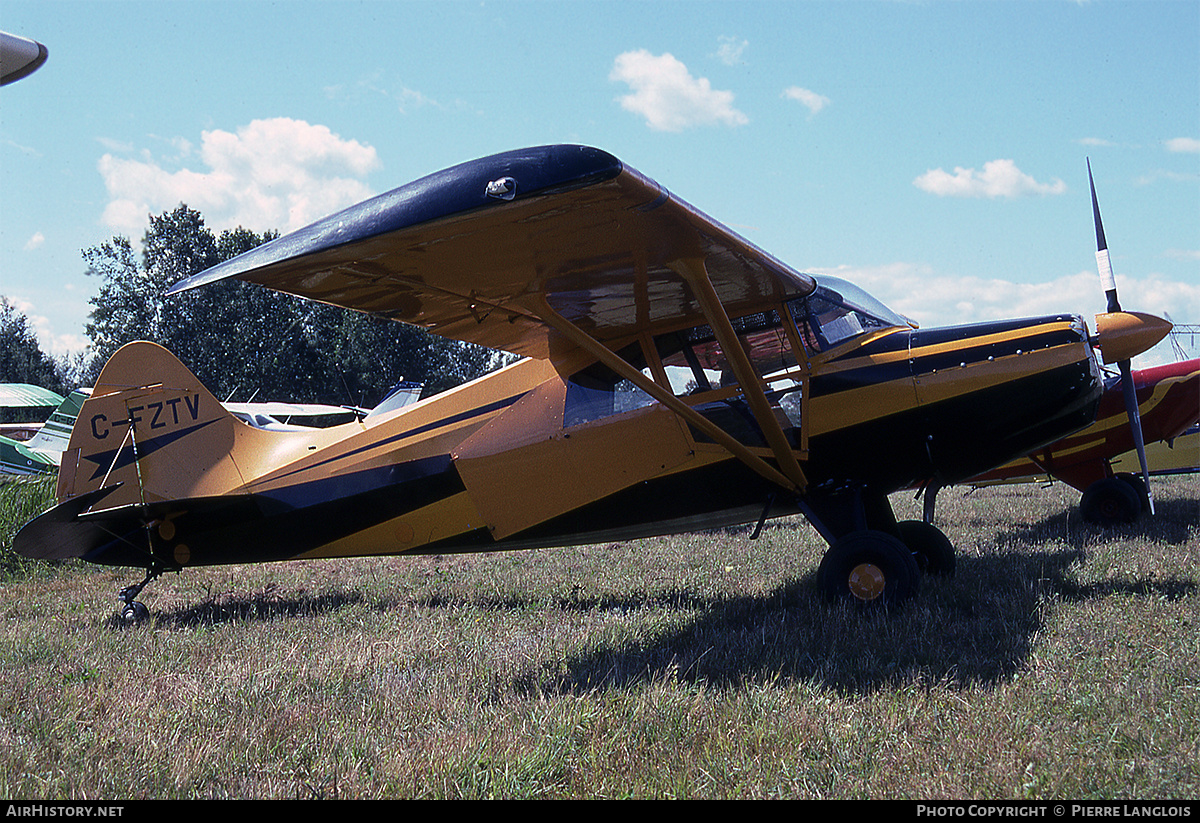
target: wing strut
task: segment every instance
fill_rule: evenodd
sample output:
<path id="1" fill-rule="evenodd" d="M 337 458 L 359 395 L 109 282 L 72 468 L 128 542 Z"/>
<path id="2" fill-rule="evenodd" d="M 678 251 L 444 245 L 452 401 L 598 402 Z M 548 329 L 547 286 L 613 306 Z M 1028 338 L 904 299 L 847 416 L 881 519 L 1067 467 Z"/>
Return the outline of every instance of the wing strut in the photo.
<path id="1" fill-rule="evenodd" d="M 541 319 L 571 341 L 684 419 L 707 435 L 764 478 L 794 492 L 798 487 L 795 483 L 726 432 L 676 397 L 668 390 L 632 366 L 606 346 L 569 321 L 543 301 L 539 306 L 537 312 Z"/>
<path id="2" fill-rule="evenodd" d="M 805 477 L 763 390 L 758 374 L 751 363 L 711 282 L 702 259 L 692 258 L 677 261 L 669 265 L 688 282 L 713 330 L 724 354 L 728 359 L 754 415 L 783 472 L 797 489 L 804 490 L 807 485 Z"/>

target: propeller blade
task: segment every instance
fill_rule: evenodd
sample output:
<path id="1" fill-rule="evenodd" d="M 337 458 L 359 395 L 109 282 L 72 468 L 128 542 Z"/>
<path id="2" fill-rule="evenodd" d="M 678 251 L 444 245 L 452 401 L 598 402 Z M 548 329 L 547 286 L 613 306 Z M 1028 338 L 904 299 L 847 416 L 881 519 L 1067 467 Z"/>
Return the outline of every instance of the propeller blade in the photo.
<path id="1" fill-rule="evenodd" d="M 1149 511 L 1154 515 L 1154 503 L 1150 488 L 1150 479 L 1138 404 L 1132 374 L 1130 358 L 1119 360 L 1123 396 L 1135 447 L 1137 452 Z M 1087 164 L 1097 242 L 1096 257 L 1101 283 L 1105 291 L 1107 302 L 1107 313 L 1112 314 L 1121 311 L 1117 290 L 1106 239 L 1104 232 L 1089 157 Z"/>
<path id="2" fill-rule="evenodd" d="M 1117 294 L 1117 290 L 1102 222 L 1089 158 L 1087 163 L 1097 243 L 1097 249 L 1096 256 L 1101 283 L 1107 297 L 1107 311 L 1111 313 L 1121 311 Z"/>

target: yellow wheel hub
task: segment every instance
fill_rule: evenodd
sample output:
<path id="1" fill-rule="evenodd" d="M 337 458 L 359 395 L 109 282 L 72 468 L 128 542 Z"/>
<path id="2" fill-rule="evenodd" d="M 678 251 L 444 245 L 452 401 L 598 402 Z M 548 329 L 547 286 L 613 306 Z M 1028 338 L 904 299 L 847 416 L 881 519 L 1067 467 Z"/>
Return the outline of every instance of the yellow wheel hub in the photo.
<path id="1" fill-rule="evenodd" d="M 863 563 L 853 568 L 848 578 L 848 586 L 854 597 L 863 601 L 871 601 L 883 593 L 886 581 L 884 574 L 879 567 L 869 563 Z"/>

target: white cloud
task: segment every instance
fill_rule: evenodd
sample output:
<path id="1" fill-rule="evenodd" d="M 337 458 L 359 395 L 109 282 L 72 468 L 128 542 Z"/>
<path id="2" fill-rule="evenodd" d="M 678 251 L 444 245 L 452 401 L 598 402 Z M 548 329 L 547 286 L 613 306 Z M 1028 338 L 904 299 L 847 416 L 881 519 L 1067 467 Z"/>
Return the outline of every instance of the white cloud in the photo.
<path id="1" fill-rule="evenodd" d="M 1168 151 L 1179 153 L 1200 153 L 1200 139 L 1184 137 L 1168 139 L 1165 143 Z"/>
<path id="2" fill-rule="evenodd" d="M 1134 181 L 1136 185 L 1143 186 L 1153 185 L 1163 180 L 1174 182 L 1189 182 L 1197 179 L 1195 173 L 1182 173 L 1174 171 L 1161 169 L 1155 169 L 1147 173 L 1139 175 Z"/>
<path id="3" fill-rule="evenodd" d="M 818 113 L 831 102 L 829 98 L 807 89 L 796 86 L 791 86 L 783 92 L 783 96 L 788 99 L 797 101 L 809 109 L 812 114 Z"/>
<path id="4" fill-rule="evenodd" d="M 23 249 L 29 251 L 34 250 L 42 246 L 46 240 L 44 236 L 40 231 L 35 233 L 25 242 Z"/>
<path id="5" fill-rule="evenodd" d="M 634 92 L 619 98 L 623 108 L 644 117 L 650 128 L 659 131 L 678 132 L 691 127 L 713 125 L 739 126 L 748 122 L 748 118 L 733 106 L 734 93 L 713 89 L 706 78 L 694 78 L 684 64 L 669 53 L 657 57 L 645 50 L 622 53 L 615 60 L 609 79 L 627 83 Z"/>
<path id="6" fill-rule="evenodd" d="M 1039 183 L 1031 176 L 1020 171 L 1011 159 L 999 159 L 986 162 L 982 171 L 957 166 L 952 174 L 940 168 L 928 171 L 914 180 L 914 185 L 923 190 L 939 196 L 979 198 L 1008 198 L 1031 195 L 1055 195 L 1064 193 L 1068 188 L 1060 178 L 1050 183 Z"/>
<path id="7" fill-rule="evenodd" d="M 1019 283 L 1001 278 L 966 277 L 936 273 L 927 267 L 904 262 L 874 267 L 840 267 L 805 270 L 840 277 L 861 287 L 901 314 L 916 321 L 924 328 L 1069 312 L 1082 315 L 1094 332 L 1093 314 L 1105 311 L 1105 299 L 1096 271 L 1088 270 L 1035 283 Z M 1129 310 L 1179 318 L 1200 317 L 1200 283 L 1174 281 L 1157 274 L 1130 276 L 1116 275 L 1122 305 Z"/>
<path id="8" fill-rule="evenodd" d="M 741 61 L 742 56 L 749 44 L 747 40 L 729 36 L 721 36 L 719 39 L 720 43 L 717 54 L 718 59 L 723 63 L 730 66 L 734 65 Z"/>
<path id="9" fill-rule="evenodd" d="M 1164 252 L 1164 256 L 1176 260 L 1194 262 L 1200 262 L 1200 250 L 1190 249 L 1169 249 Z"/>
<path id="10" fill-rule="evenodd" d="M 102 216 L 104 224 L 135 237 L 145 228 L 147 215 L 173 209 L 182 202 L 201 213 L 209 226 L 217 230 L 239 226 L 259 232 L 274 229 L 285 233 L 366 198 L 373 193 L 362 179 L 380 164 L 375 148 L 336 136 L 327 127 L 282 117 L 254 121 L 232 133 L 224 130 L 203 131 L 198 154 L 187 140 L 181 138 L 172 142 L 183 153 L 181 164 L 199 160 L 200 170 L 185 167 L 172 171 L 147 154 L 141 159 L 129 159 L 110 154 L 103 155 L 98 165 L 110 198 Z"/>
<path id="11" fill-rule="evenodd" d="M 17 296 L 5 295 L 1 298 L 23 316 L 37 339 L 40 349 L 55 358 L 72 356 L 86 350 L 90 342 L 85 336 L 78 334 L 54 334 L 49 319 L 38 312 L 34 304 Z"/>
<path id="12" fill-rule="evenodd" d="M 401 82 L 398 83 L 399 91 L 393 90 L 391 82 L 383 77 L 382 72 L 375 72 L 361 78 L 355 83 L 350 85 L 342 84 L 329 85 L 324 87 L 327 98 L 341 100 L 351 105 L 360 105 L 366 97 L 382 97 L 393 102 L 401 114 L 407 114 L 413 109 L 429 106 L 444 108 L 438 102 L 419 91 L 410 88 Z"/>

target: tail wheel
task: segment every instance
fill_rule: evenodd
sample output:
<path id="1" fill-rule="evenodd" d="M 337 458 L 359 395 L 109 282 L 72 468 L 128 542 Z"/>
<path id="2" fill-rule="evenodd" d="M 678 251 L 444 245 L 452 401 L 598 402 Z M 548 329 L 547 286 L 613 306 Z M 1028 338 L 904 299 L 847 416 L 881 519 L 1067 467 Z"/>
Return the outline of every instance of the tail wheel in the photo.
<path id="1" fill-rule="evenodd" d="M 912 553 L 920 571 L 924 574 L 948 577 L 952 577 L 956 567 L 956 558 L 954 546 L 942 531 L 932 524 L 918 520 L 910 520 L 897 523 L 902 542 L 907 546 Z"/>
<path id="2" fill-rule="evenodd" d="M 1142 512 L 1142 502 L 1138 494 L 1130 484 L 1116 477 L 1111 477 L 1095 482 L 1086 489 L 1081 498 L 1080 507 L 1081 514 L 1086 521 L 1107 527 L 1132 522 Z"/>
<path id="3" fill-rule="evenodd" d="M 912 553 L 900 540 L 884 532 L 865 530 L 851 533 L 835 541 L 827 551 L 818 569 L 818 586 L 828 599 L 835 601 L 845 600 L 872 607 L 895 607 L 912 597 L 919 588 L 920 572 Z"/>
<path id="4" fill-rule="evenodd" d="M 129 623 L 141 623 L 148 619 L 149 615 L 149 611 L 147 607 L 139 601 L 132 601 L 124 606 L 121 613 L 122 619 Z"/>

